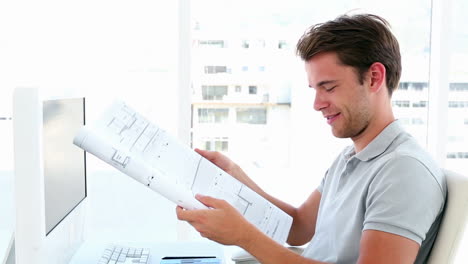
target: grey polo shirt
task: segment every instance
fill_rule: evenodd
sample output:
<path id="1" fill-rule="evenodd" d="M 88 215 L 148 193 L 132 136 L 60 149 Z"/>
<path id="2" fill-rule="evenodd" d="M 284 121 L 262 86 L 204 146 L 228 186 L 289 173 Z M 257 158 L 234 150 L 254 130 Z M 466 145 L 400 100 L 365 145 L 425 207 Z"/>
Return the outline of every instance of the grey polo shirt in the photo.
<path id="1" fill-rule="evenodd" d="M 415 263 L 425 263 L 432 246 L 439 227 L 446 196 L 446 185 L 445 178 L 440 169 L 426 152 L 419 146 L 414 138 L 404 131 L 399 122 L 395 121 L 389 125 L 369 144 L 360 152 L 355 154 L 353 146 L 347 147 L 337 158 L 327 172 L 318 189 L 322 193 L 316 226 L 315 234 L 302 256 L 321 261 L 333 263 L 356 263 L 358 259 L 361 236 L 364 230 L 377 230 L 399 235 L 410 239 L 422 245 Z"/>

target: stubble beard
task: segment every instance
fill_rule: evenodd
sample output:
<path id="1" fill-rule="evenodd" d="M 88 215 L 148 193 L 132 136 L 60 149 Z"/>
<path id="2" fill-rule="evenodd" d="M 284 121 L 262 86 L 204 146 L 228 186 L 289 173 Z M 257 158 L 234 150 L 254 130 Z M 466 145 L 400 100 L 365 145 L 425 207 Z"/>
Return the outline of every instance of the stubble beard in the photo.
<path id="1" fill-rule="evenodd" d="M 332 132 L 335 137 L 340 138 L 356 138 L 360 136 L 368 127 L 370 122 L 370 114 L 367 107 L 361 102 L 357 104 L 357 106 L 352 109 L 348 107 L 344 108 L 341 114 L 341 120 L 336 120 L 339 121 L 344 122 L 341 128 L 336 127 L 332 127 Z M 350 119 L 344 119 L 348 117 Z"/>

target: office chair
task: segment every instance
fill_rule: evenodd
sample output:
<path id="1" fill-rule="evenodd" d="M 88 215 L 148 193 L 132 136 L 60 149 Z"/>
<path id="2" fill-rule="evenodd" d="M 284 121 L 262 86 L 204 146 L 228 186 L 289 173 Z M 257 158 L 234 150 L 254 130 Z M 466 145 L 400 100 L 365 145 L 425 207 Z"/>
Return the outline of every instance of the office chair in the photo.
<path id="1" fill-rule="evenodd" d="M 468 222 L 468 177 L 463 176 L 448 170 L 443 170 L 447 180 L 447 202 L 444 215 L 442 221 L 439 231 L 428 261 L 428 264 L 455 263 L 466 263 L 468 258 L 467 246 L 468 244 L 468 237 L 466 237 L 465 232 Z"/>

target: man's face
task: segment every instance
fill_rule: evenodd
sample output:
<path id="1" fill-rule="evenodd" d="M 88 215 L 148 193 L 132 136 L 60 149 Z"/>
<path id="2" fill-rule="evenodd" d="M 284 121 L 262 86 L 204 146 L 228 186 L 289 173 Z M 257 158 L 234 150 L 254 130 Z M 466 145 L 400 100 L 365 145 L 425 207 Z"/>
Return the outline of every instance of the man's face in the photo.
<path id="1" fill-rule="evenodd" d="M 368 82 L 365 79 L 364 84 L 360 84 L 357 72 L 354 68 L 340 64 L 339 60 L 336 54 L 332 52 L 324 52 L 314 56 L 304 64 L 308 78 L 309 86 L 315 90 L 316 94 L 314 104 L 314 109 L 321 112 L 326 119 L 326 122 L 331 126 L 333 135 L 339 138 L 349 138 L 356 139 L 365 131 L 368 126 L 371 119 L 371 110 L 369 96 Z"/>

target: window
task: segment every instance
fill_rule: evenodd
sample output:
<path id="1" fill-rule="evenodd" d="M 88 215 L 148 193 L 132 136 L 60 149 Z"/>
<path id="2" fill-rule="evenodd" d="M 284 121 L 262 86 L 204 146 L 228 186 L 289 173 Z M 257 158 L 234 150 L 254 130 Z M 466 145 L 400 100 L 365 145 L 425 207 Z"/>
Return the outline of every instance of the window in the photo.
<path id="1" fill-rule="evenodd" d="M 212 74 L 223 73 L 227 73 L 228 71 L 227 67 L 225 66 L 205 66 L 204 70 L 205 74 Z"/>
<path id="2" fill-rule="evenodd" d="M 452 91 L 467 92 L 468 90 L 468 83 L 450 83 L 450 88 L 449 86 L 451 93 Z"/>
<path id="3" fill-rule="evenodd" d="M 411 125 L 411 121 L 410 118 L 405 117 L 403 118 L 399 118 L 399 120 L 401 123 L 402 124 L 405 126 L 407 126 Z"/>
<path id="4" fill-rule="evenodd" d="M 235 92 L 238 93 L 242 92 L 242 87 L 238 85 L 236 85 L 235 88 Z"/>
<path id="5" fill-rule="evenodd" d="M 460 136 L 448 136 L 448 141 L 451 142 L 459 142 L 464 140 L 464 137 Z"/>
<path id="6" fill-rule="evenodd" d="M 224 96 L 228 95 L 228 86 L 226 85 L 203 85 L 202 88 L 202 96 L 203 100 L 222 100 Z"/>
<path id="7" fill-rule="evenodd" d="M 229 113 L 229 109 L 224 108 L 220 109 L 219 109 L 202 108 L 198 109 L 198 114 L 199 122 L 202 123 L 226 123 Z"/>
<path id="8" fill-rule="evenodd" d="M 398 90 L 403 90 L 407 91 L 409 87 L 409 83 L 407 82 L 400 82 Z"/>
<path id="9" fill-rule="evenodd" d="M 225 43 L 224 40 L 198 40 L 198 45 L 201 46 L 212 47 L 223 48 L 225 47 Z"/>
<path id="10" fill-rule="evenodd" d="M 414 82 L 416 83 L 411 83 L 411 85 L 410 85 L 413 90 L 418 91 L 423 91 L 423 90 L 428 88 L 428 84 L 426 83 Z"/>
<path id="11" fill-rule="evenodd" d="M 263 47 L 264 49 L 266 45 L 266 41 L 263 39 L 258 39 L 256 42 L 256 47 L 262 49 Z"/>
<path id="12" fill-rule="evenodd" d="M 262 108 L 250 108 L 242 109 L 242 108 L 236 110 L 237 121 L 238 123 L 255 124 L 266 124 L 267 122 L 267 113 L 266 109 Z"/>
<path id="13" fill-rule="evenodd" d="M 193 147 L 205 147 L 202 138 L 216 132 L 218 137 L 226 137 L 229 144 L 228 156 L 236 158 L 238 162 L 260 186 L 270 188 L 271 192 L 285 197 L 293 204 L 299 205 L 311 191 L 292 184 L 290 188 L 285 188 L 283 183 L 284 175 L 288 175 L 288 182 L 307 182 L 309 186 L 316 186 L 336 156 L 349 141 L 334 138 L 320 114 L 313 110 L 314 93 L 309 89 L 299 87 L 307 87 L 303 64 L 292 52 L 299 38 L 312 24 L 321 23 L 353 10 L 378 14 L 388 21 L 399 42 L 402 54 L 403 71 L 399 89 L 392 96 L 395 117 L 401 120 L 406 129 L 418 139 L 421 145 L 425 146 L 427 141 L 429 97 L 429 74 L 431 27 L 431 0 L 380 2 L 369 0 L 341 0 L 337 2 L 283 1 L 274 2 L 263 0 L 256 1 L 201 0 L 193 2 L 192 20 L 197 29 L 193 31 L 194 39 L 223 39 L 218 36 L 227 36 L 224 41 L 240 44 L 208 52 L 195 45 L 192 50 L 194 71 L 199 71 L 198 65 L 223 65 L 240 71 L 232 74 L 220 76 L 216 81 L 220 84 L 235 88 L 236 96 L 225 97 L 209 106 L 215 108 L 220 104 L 231 110 L 228 122 L 212 131 L 193 122 Z M 194 79 L 193 90 L 202 90 L 202 83 Z M 204 108 L 198 102 L 194 101 L 193 107 Z M 260 65 L 268 70 L 254 70 Z M 258 38 L 265 40 L 265 44 L 257 43 Z M 236 86 L 244 86 L 243 94 Z M 468 83 L 468 80 L 461 79 L 458 83 Z M 327 154 L 318 150 L 328 148 Z M 458 46 L 464 50 L 468 44 Z M 310 166 L 310 160 L 314 160 L 314 166 Z M 468 23 L 463 20 L 459 27 Z M 451 101 L 464 101 L 461 99 L 451 99 Z M 463 27 L 460 32 L 468 30 Z M 261 107 L 256 105 L 268 104 Z"/>
<path id="14" fill-rule="evenodd" d="M 467 108 L 468 106 L 468 101 L 449 101 L 449 108 Z"/>
<path id="15" fill-rule="evenodd" d="M 204 142 L 205 150 L 218 151 L 223 152 L 227 152 L 228 150 L 228 143 L 227 139 L 222 140 L 218 139 L 213 139 L 215 140 L 205 141 Z"/>
<path id="16" fill-rule="evenodd" d="M 412 118 L 412 125 L 424 125 L 425 123 L 423 119 L 421 118 Z"/>
<path id="17" fill-rule="evenodd" d="M 95 120 L 116 99 L 122 100 L 156 123 L 170 134 L 177 136 L 179 118 L 178 67 L 177 62 L 179 57 L 179 1 L 147 1 L 129 2 L 104 0 L 106 1 L 83 1 L 79 3 L 70 1 L 46 1 L 25 5 L 19 1 L 8 4 L 1 3 L 0 50 L 0 117 L 8 118 L 0 121 L 0 174 L 2 187 L 11 181 L 4 178 L 4 172 L 13 171 L 13 164 L 12 101 L 13 87 L 30 86 L 40 87 L 45 94 L 51 96 L 64 94 L 86 96 L 86 111 L 87 121 Z M 123 218 L 118 223 L 112 220 L 113 215 L 102 214 L 98 218 L 92 213 L 86 215 L 86 236 L 91 240 L 97 239 L 101 236 L 114 240 L 117 234 L 123 235 L 122 239 L 147 236 L 165 240 L 177 239 L 177 224 L 172 217 L 164 218 L 158 213 L 144 213 L 143 219 L 133 218 L 130 222 L 140 227 L 134 229 L 129 237 L 124 234 L 129 218 Z M 138 206 L 132 206 L 140 200 L 139 186 L 134 189 L 123 186 L 128 179 L 114 180 L 107 177 L 115 173 L 115 169 L 103 162 L 89 155 L 87 161 L 89 175 L 94 175 L 95 183 L 88 182 L 88 195 L 102 201 L 112 197 L 119 189 L 128 194 L 128 198 L 119 200 L 126 202 L 118 204 L 112 198 L 114 208 L 128 208 L 137 212 Z M 7 210 L 14 207 L 14 203 L 8 204 L 4 197 L 9 195 L 13 198 L 12 192 L 3 193 L 3 187 L 0 199 L 0 225 L 2 230 L 14 230 L 14 209 L 12 225 L 8 221 L 10 217 Z M 88 212 L 100 211 L 101 207 L 91 203 Z M 153 226 L 156 221 L 167 224 L 163 230 Z M 203 72 L 203 67 L 197 69 Z"/>
<path id="18" fill-rule="evenodd" d="M 249 86 L 249 94 L 257 94 L 257 86 Z"/>
<path id="19" fill-rule="evenodd" d="M 45 94 L 72 94 L 87 95 L 86 114 L 89 120 L 96 118 L 114 99 L 120 99 L 157 121 L 160 126 L 171 131 L 177 131 L 178 95 L 177 63 L 173 63 L 178 56 L 178 3 L 169 1 L 145 1 L 132 5 L 119 1 L 102 1 L 98 3 L 84 2 L 77 6 L 68 1 L 55 6 L 55 12 L 50 9 L 51 0 L 42 5 L 37 5 L 37 12 L 31 12 L 22 23 L 15 23 L 11 30 L 5 31 L 0 26 L 0 88 L 0 116 L 11 117 L 12 95 L 14 87 L 32 85 L 41 88 Z M 13 120 L 2 121 L 0 123 L 10 124 L 8 130 L 2 126 L 0 130 L 0 137 L 8 141 L 8 146 L 1 141 L 2 151 L 12 144 L 10 131 Z M 9 148 L 6 160 L 0 153 L 0 170 L 12 169 L 12 156 Z M 12 4 L 12 10 L 19 13 L 10 15 L 12 20 L 23 11 L 29 13 L 26 6 Z M 107 165 L 97 162 L 92 168 L 108 169 Z M 82 19 L 82 15 L 88 17 L 81 23 L 76 23 Z M 16 35 L 16 30 L 25 34 Z M 43 36 L 40 40 L 33 36 Z M 60 23 L 51 23 L 51 21 L 60 21 Z M 148 32 L 157 32 L 157 34 L 148 34 Z M 111 8 L 113 12 L 107 12 Z"/>
<path id="20" fill-rule="evenodd" d="M 468 152 L 448 152 L 447 154 L 447 158 L 450 159 L 468 159 Z"/>
<path id="21" fill-rule="evenodd" d="M 278 43 L 278 49 L 285 49 L 289 48 L 288 43 L 284 40 L 280 40 Z"/>
<path id="22" fill-rule="evenodd" d="M 410 106 L 410 101 L 406 100 L 403 101 L 397 100 L 392 102 L 393 106 L 401 107 L 405 107 L 406 108 Z"/>
<path id="23" fill-rule="evenodd" d="M 413 102 L 412 105 L 414 108 L 426 108 L 427 106 L 427 101 L 417 101 L 419 102 Z"/>

